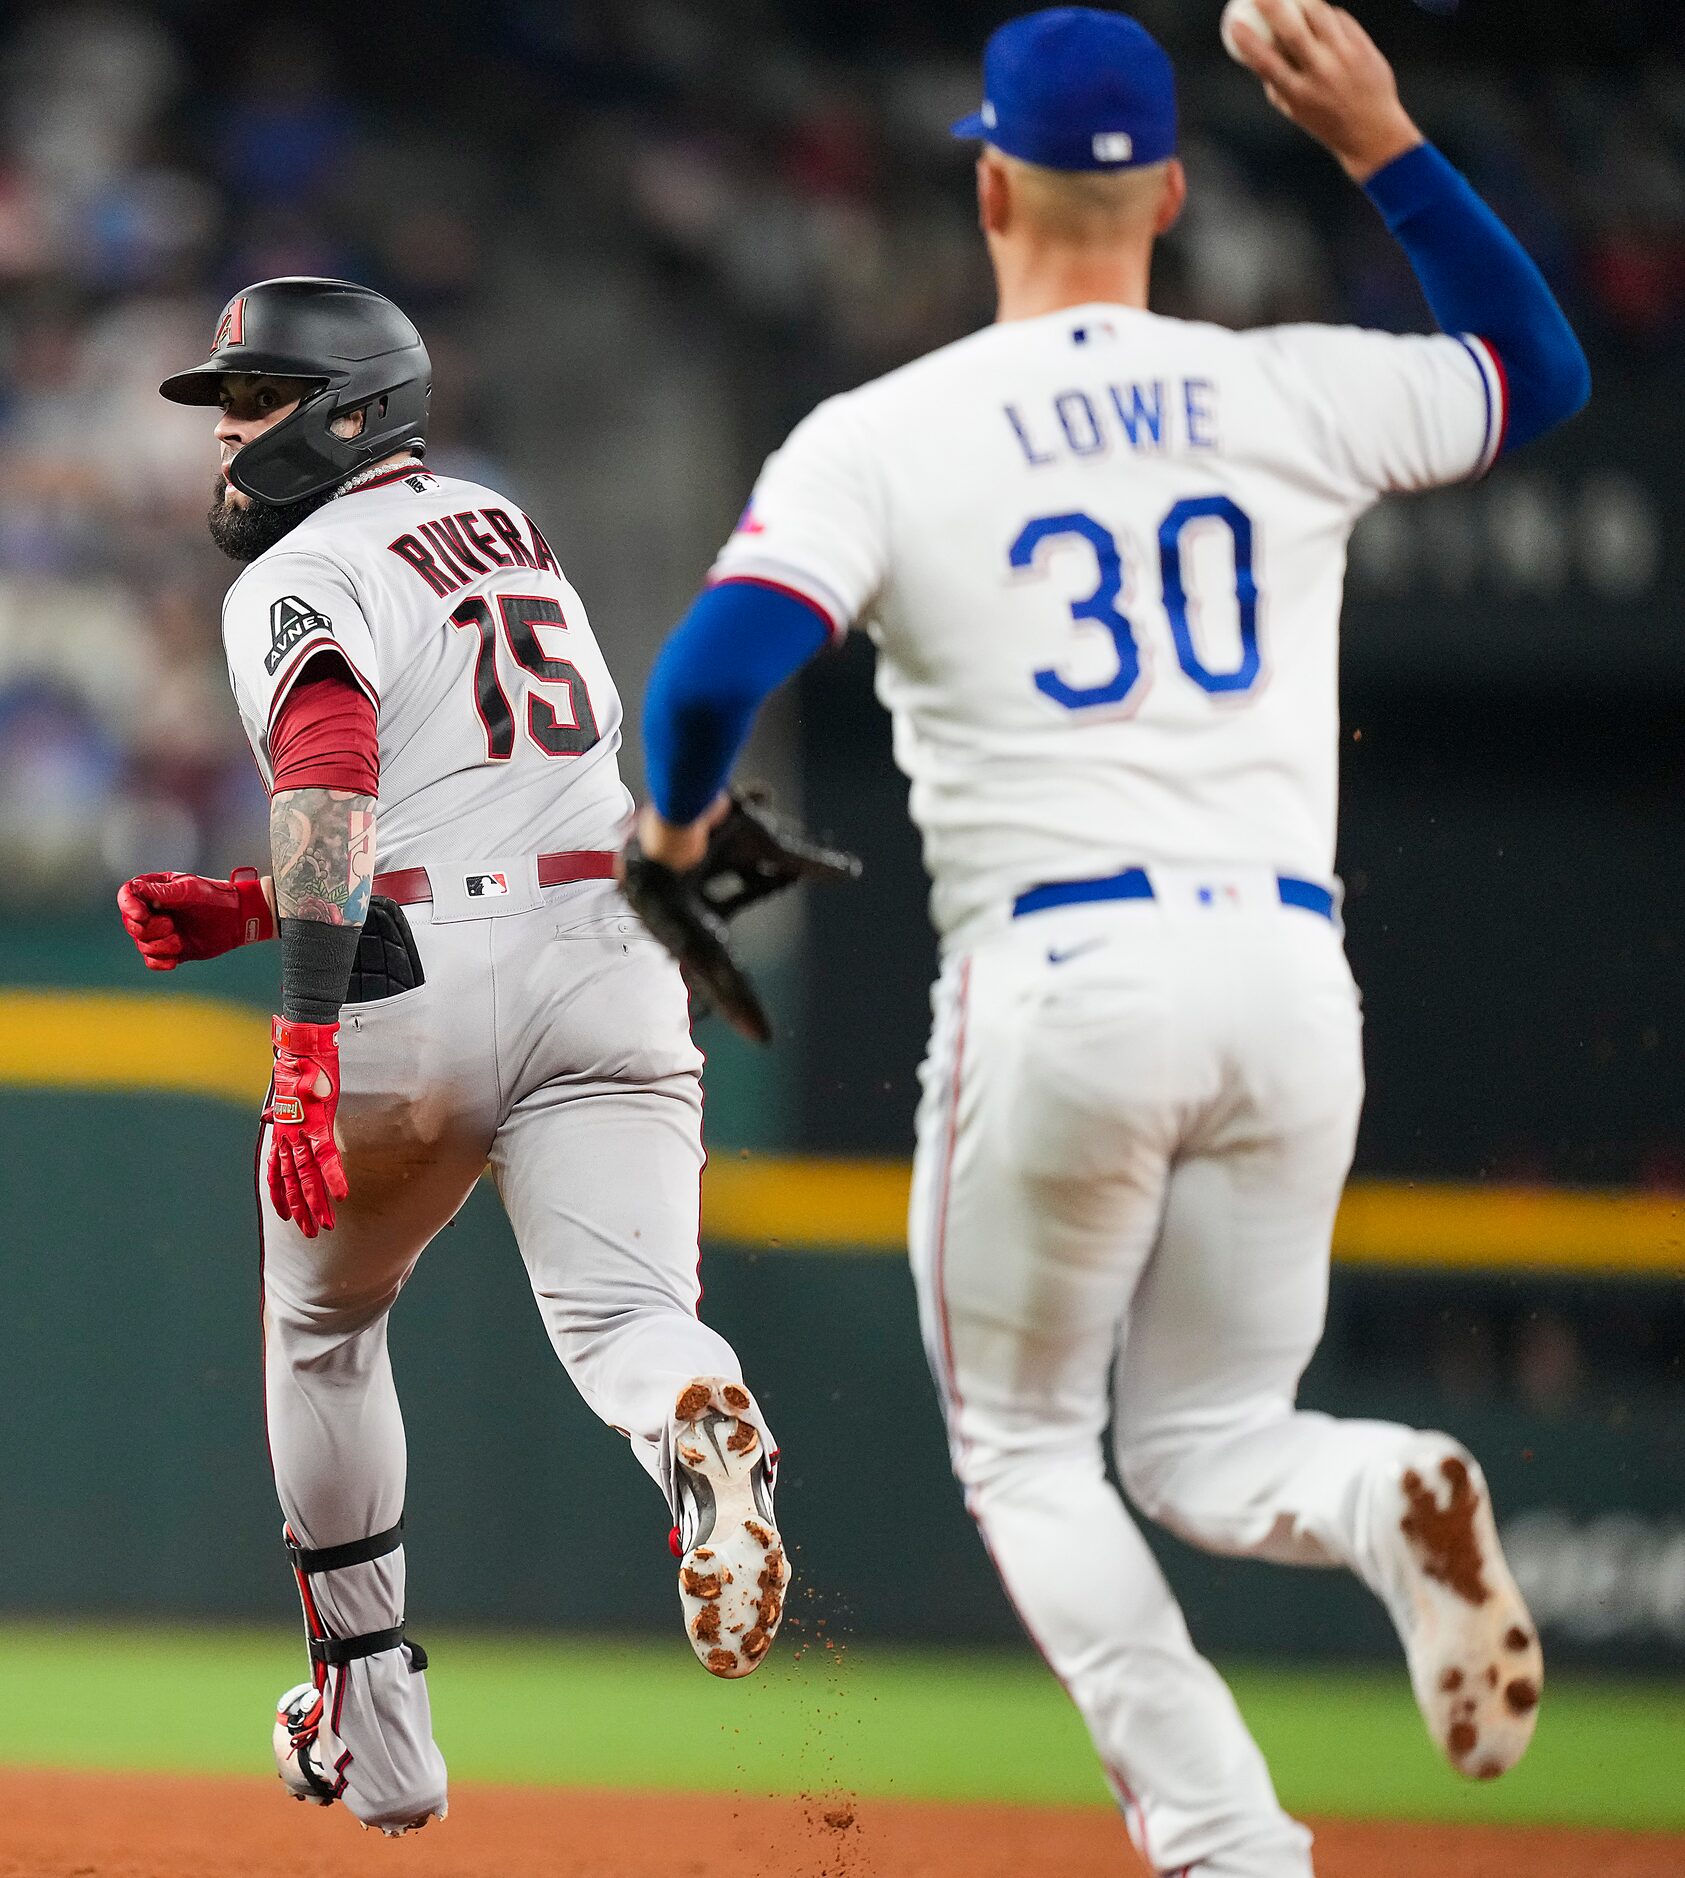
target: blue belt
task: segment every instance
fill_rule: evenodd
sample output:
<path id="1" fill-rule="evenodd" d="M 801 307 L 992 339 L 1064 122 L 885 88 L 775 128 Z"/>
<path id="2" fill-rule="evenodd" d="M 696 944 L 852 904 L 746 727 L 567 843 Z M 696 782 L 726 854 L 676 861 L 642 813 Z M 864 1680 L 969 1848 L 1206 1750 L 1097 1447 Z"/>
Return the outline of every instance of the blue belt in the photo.
<path id="1" fill-rule="evenodd" d="M 1055 908 L 1083 903 L 1155 899 L 1155 893 L 1146 869 L 1135 867 L 1107 877 L 1041 884 L 1020 894 L 1013 902 L 1013 918 L 1017 918 Z M 1327 889 L 1311 881 L 1289 876 L 1277 876 L 1277 890 L 1281 905 L 1304 909 L 1332 922 L 1335 917 L 1335 896 Z"/>

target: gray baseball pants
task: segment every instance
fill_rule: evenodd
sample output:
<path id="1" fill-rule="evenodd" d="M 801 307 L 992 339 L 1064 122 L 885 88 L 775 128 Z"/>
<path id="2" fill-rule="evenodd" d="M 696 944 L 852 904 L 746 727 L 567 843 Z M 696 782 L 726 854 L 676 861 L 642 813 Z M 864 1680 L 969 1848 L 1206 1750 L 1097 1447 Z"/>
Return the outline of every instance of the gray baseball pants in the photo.
<path id="1" fill-rule="evenodd" d="M 405 908 L 426 982 L 387 998 L 343 1008 L 338 1127 L 350 1189 L 333 1230 L 311 1240 L 274 1213 L 259 1166 L 267 1426 L 278 1495 L 292 1538 L 310 1550 L 342 1547 L 395 1528 L 404 1512 L 406 1435 L 387 1351 L 387 1316 L 425 1246 L 458 1212 L 489 1162 L 556 1354 L 594 1414 L 626 1434 L 638 1459 L 671 1497 L 665 1446 L 669 1415 L 682 1384 L 700 1374 L 743 1380 L 733 1349 L 697 1317 L 702 1058 L 690 1038 L 686 993 L 676 967 L 637 921 L 612 882 L 584 882 L 540 890 L 532 861 L 488 862 L 476 879 L 504 878 L 506 892 L 473 898 L 466 874 L 430 869 L 434 901 Z M 424 1675 L 401 1646 L 324 1669 L 333 1728 L 352 1753 L 344 1799 L 358 1817 L 386 1821 L 443 1804 L 446 1768 L 432 1740 Z M 333 1639 L 361 1637 L 398 1627 L 405 1616 L 402 1546 L 378 1558 L 307 1577 L 307 1618 Z"/>

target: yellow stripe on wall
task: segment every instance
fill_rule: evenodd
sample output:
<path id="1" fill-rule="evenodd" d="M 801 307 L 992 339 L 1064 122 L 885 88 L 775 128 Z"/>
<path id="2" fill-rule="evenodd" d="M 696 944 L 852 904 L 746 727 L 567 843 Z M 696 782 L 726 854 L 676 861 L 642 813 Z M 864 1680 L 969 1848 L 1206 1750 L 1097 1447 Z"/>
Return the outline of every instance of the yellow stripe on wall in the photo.
<path id="1" fill-rule="evenodd" d="M 1525 1269 L 1685 1276 L 1685 1196 L 1429 1182 L 1358 1181 L 1347 1189 L 1336 1224 L 1333 1251 L 1342 1264 L 1403 1268 Z M 891 1161 L 829 1161 L 752 1157 L 711 1160 L 704 1186 L 704 1226 L 710 1239 L 801 1250 L 845 1245 L 898 1253 L 904 1249 L 910 1169 Z"/>
<path id="2" fill-rule="evenodd" d="M 253 1104 L 262 1098 L 268 1083 L 271 1054 L 269 1018 L 249 1006 L 218 999 L 96 992 L 12 990 L 0 991 L 0 1086 L 194 1094 Z"/>
<path id="3" fill-rule="evenodd" d="M 1375 1265 L 1547 1269 L 1685 1276 L 1685 1195 L 1527 1186 L 1480 1186 L 1449 1183 L 1362 1181 L 1348 1186 L 1335 1226 L 1334 1253 L 1342 1262 Z"/>
<path id="4" fill-rule="evenodd" d="M 1348 1188 L 1335 1226 L 1334 1255 L 1346 1264 L 1397 1268 L 1534 1270 L 1685 1276 L 1685 1196 L 1536 1187 L 1365 1181 Z M 268 1018 L 251 1007 L 217 999 L 100 992 L 0 990 L 0 1087 L 201 1095 L 255 1106 L 266 1088 L 270 1058 Z M 728 1153 L 710 1159 L 704 1187 L 704 1225 L 710 1240 L 770 1249 L 904 1251 L 910 1172 L 904 1161 L 796 1158 Z"/>
<path id="5" fill-rule="evenodd" d="M 710 1157 L 703 1184 L 704 1230 L 710 1239 L 754 1245 L 806 1248 L 841 1246 L 896 1252 L 905 1250 L 910 1182 L 910 1165 L 901 1161 L 787 1158 L 753 1155 Z"/>

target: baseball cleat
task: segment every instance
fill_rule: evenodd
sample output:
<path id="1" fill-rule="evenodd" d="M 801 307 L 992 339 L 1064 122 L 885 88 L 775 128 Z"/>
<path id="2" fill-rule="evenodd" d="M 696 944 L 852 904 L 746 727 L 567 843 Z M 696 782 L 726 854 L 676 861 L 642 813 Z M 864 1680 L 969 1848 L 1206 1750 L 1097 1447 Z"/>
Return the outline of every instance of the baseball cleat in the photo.
<path id="1" fill-rule="evenodd" d="M 671 1431 L 678 1519 L 671 1542 L 680 1559 L 679 1585 L 687 1634 L 700 1661 L 713 1675 L 732 1679 L 750 1674 L 767 1654 L 782 1617 L 790 1571 L 773 1513 L 771 1467 L 759 1429 L 742 1417 L 752 1404 L 742 1384 L 721 1378 L 699 1378 L 686 1385 L 676 1400 Z"/>
<path id="2" fill-rule="evenodd" d="M 278 1773 L 291 1798 L 320 1806 L 330 1806 L 345 1795 L 353 1755 L 333 1731 L 326 1714 L 325 1695 L 310 1681 L 289 1690 L 278 1702 L 272 1738 Z M 386 1837 L 397 1837 L 424 1828 L 433 1818 L 445 1819 L 447 1808 L 442 1803 L 410 1819 L 393 1823 L 358 1821 L 364 1831 L 377 1829 Z"/>
<path id="3" fill-rule="evenodd" d="M 296 1800 L 321 1806 L 331 1805 L 344 1793 L 351 1756 L 326 1722 L 324 1693 L 309 1681 L 286 1692 L 277 1704 L 272 1739 L 278 1773 L 289 1794 Z"/>
<path id="4" fill-rule="evenodd" d="M 447 1806 L 442 1806 L 426 1811 L 409 1821 L 396 1824 L 384 1824 L 378 1827 L 383 1836 L 394 1838 L 422 1830 L 433 1820 L 443 1821 L 447 1814 Z M 365 1823 L 364 1830 L 371 1830 Z"/>
<path id="5" fill-rule="evenodd" d="M 1486 1480 L 1475 1459 L 1448 1437 L 1432 1436 L 1418 1443 L 1402 1458 L 1375 1501 L 1383 1593 L 1405 1647 L 1414 1693 L 1431 1737 L 1456 1772 L 1483 1781 L 1501 1776 L 1519 1761 L 1533 1736 L 1542 1687 L 1543 1661 L 1538 1633 L 1501 1551 Z"/>

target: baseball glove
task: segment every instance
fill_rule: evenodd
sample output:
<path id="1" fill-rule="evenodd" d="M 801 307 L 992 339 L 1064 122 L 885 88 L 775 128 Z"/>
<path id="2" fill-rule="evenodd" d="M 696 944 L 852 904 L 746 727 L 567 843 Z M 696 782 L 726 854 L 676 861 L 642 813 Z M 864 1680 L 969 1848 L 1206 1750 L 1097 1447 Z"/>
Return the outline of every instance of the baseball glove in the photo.
<path id="1" fill-rule="evenodd" d="M 762 790 L 733 790 L 729 810 L 712 832 L 704 859 L 683 874 L 647 857 L 634 834 L 622 856 L 622 881 L 627 898 L 648 929 L 677 960 L 693 996 L 714 1007 L 743 1035 L 761 1044 L 771 1041 L 772 1027 L 755 988 L 730 953 L 729 922 L 745 908 L 804 880 L 853 881 L 863 872 L 859 857 L 815 843 L 777 821 Z"/>

